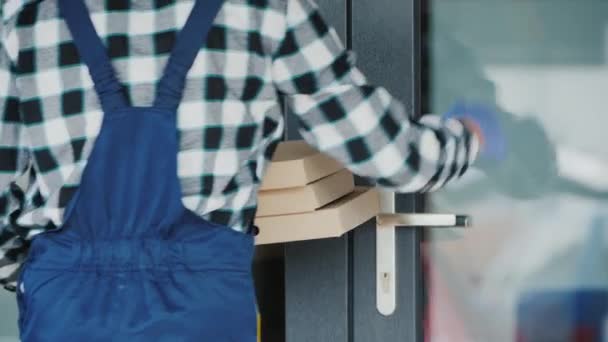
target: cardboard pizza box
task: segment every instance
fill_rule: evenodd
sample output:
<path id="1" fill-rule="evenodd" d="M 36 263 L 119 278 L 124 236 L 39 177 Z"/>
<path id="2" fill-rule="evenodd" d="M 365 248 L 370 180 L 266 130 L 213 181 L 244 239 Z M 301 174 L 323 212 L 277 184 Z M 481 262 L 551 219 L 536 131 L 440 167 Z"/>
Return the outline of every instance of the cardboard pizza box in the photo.
<path id="1" fill-rule="evenodd" d="M 294 141 L 286 141 L 279 143 L 268 166 L 261 184 L 260 190 L 268 190 L 295 187 L 304 186 L 322 178 L 335 173 L 344 168 L 338 161 L 320 152 L 309 145 L 303 140 L 298 140 Z"/>
<path id="2" fill-rule="evenodd" d="M 338 237 L 364 223 L 379 213 L 379 198 L 377 190 L 373 188 L 356 187 L 353 192 L 313 212 L 273 216 L 259 217 L 254 220 L 260 231 L 256 239 L 257 245 L 327 238 Z"/>
<path id="3" fill-rule="evenodd" d="M 309 212 L 313 211 L 342 197 L 352 192 L 355 188 L 354 176 L 348 170 L 344 169 L 335 173 L 303 186 L 281 189 L 260 191 L 258 194 L 258 208 L 256 214 L 257 217 Z"/>

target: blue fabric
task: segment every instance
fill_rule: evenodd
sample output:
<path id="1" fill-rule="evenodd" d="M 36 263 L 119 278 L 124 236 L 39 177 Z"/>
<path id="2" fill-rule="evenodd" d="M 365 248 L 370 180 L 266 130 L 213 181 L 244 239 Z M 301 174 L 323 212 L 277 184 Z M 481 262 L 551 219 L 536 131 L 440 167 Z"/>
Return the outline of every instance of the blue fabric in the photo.
<path id="1" fill-rule="evenodd" d="M 207 0 L 206 1 L 198 0 L 195 4 L 182 31 L 178 34 L 173 51 L 167 63 L 163 76 L 159 82 L 157 89 L 157 94 L 155 100 L 155 106 L 161 108 L 176 109 L 182 97 L 186 76 L 200 48 L 205 42 L 209 25 L 213 21 L 215 14 L 223 2 L 216 0 L 211 1 Z M 200 33 L 205 31 L 205 35 Z"/>
<path id="2" fill-rule="evenodd" d="M 121 95 L 122 87 L 116 77 L 115 72 L 109 59 L 105 48 L 92 23 L 85 4 L 82 0 L 60 0 L 59 3 L 62 16 L 71 20 L 65 20 L 75 44 L 77 45 L 80 57 L 87 66 L 103 109 L 106 113 L 126 106 L 125 97 Z"/>
<path id="3" fill-rule="evenodd" d="M 192 41 L 201 44 L 222 1 L 197 1 L 167 69 L 176 74 L 163 77 L 162 98 L 157 99 L 154 107 L 128 107 L 100 40 L 96 34 L 82 0 L 62 0 L 60 6 L 82 58 L 89 68 L 104 109 L 103 124 L 79 186 L 65 211 L 65 224 L 59 229 L 35 235 L 19 280 L 18 302 L 20 311 L 19 326 L 22 341 L 130 341 L 256 341 L 256 304 L 251 268 L 254 249 L 254 235 L 238 232 L 225 226 L 208 222 L 183 206 L 177 167 L 178 142 L 175 109 L 180 99 L 185 75 L 201 45 L 183 45 L 194 34 L 202 35 Z"/>

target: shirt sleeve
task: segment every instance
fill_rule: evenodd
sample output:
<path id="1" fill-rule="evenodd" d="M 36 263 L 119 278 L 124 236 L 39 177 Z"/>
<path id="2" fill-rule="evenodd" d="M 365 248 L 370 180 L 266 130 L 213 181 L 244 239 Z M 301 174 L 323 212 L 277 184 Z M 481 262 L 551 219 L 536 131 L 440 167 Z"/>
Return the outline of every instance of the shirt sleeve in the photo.
<path id="1" fill-rule="evenodd" d="M 23 142 L 23 133 L 19 110 L 19 100 L 15 78 L 13 65 L 10 60 L 3 45 L 0 44 L 0 284 L 6 289 L 14 291 L 19 268 L 25 256 L 27 245 L 25 235 L 15 222 L 24 208 L 26 195 L 23 189 L 27 189 L 31 180 L 28 175 L 30 155 Z"/>
<path id="2" fill-rule="evenodd" d="M 355 174 L 370 179 L 378 186 L 397 192 L 427 192 L 440 188 L 449 181 L 462 175 L 477 157 L 479 142 L 458 120 L 443 121 L 436 115 L 427 115 L 419 120 L 412 119 L 405 110 L 405 106 L 382 87 L 370 84 L 363 73 L 357 68 L 355 54 L 345 48 L 334 28 L 329 25 L 320 13 L 318 6 L 313 0 L 287 0 L 285 32 L 281 42 L 273 53 L 272 71 L 275 84 L 279 92 L 284 95 L 289 107 L 299 120 L 301 134 L 308 143 L 342 163 Z"/>

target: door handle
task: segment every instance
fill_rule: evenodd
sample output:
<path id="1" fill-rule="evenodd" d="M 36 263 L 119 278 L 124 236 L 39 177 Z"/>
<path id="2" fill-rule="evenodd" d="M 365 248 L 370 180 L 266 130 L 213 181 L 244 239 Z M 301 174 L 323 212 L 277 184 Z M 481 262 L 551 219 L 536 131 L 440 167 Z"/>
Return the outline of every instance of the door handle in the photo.
<path id="1" fill-rule="evenodd" d="M 395 194 L 390 192 L 380 191 L 380 209 L 381 213 L 376 216 L 377 233 L 376 236 L 376 285 L 377 309 L 383 316 L 390 316 L 395 312 L 397 301 L 397 278 L 396 255 L 396 228 L 428 227 L 441 228 L 470 227 L 472 222 L 471 218 L 467 215 L 445 214 L 411 213 L 395 213 Z"/>
<path id="2" fill-rule="evenodd" d="M 423 213 L 399 214 L 381 213 L 376 216 L 377 224 L 383 226 L 406 227 L 434 227 L 438 228 L 442 227 L 449 228 L 459 227 L 466 228 L 471 225 L 471 220 L 468 215 L 446 214 L 431 214 Z"/>

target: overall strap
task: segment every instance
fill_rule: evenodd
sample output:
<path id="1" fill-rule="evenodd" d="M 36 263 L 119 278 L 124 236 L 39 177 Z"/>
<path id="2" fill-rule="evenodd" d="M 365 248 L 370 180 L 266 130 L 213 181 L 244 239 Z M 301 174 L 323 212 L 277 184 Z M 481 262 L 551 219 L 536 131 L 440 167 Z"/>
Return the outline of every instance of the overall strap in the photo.
<path id="1" fill-rule="evenodd" d="M 96 31 L 92 22 L 87 8 L 83 0 L 58 0 L 60 13 L 66 22 L 80 56 L 83 61 L 87 66 L 93 82 L 104 112 L 108 112 L 128 105 L 122 92 L 122 86 L 116 76 L 115 71 L 107 54 L 105 46 Z"/>
<path id="2" fill-rule="evenodd" d="M 178 35 L 171 54 L 165 67 L 163 75 L 158 84 L 154 103 L 155 107 L 176 110 L 182 98 L 185 85 L 186 77 L 199 51 L 206 41 L 210 29 L 217 14 L 221 7 L 223 0 L 196 0 L 193 8 L 184 26 Z"/>

